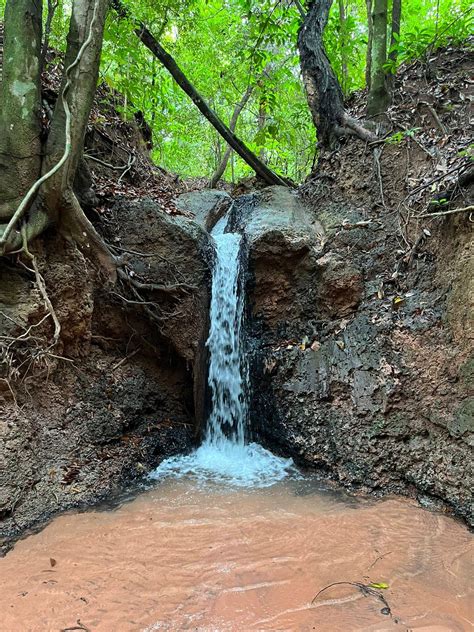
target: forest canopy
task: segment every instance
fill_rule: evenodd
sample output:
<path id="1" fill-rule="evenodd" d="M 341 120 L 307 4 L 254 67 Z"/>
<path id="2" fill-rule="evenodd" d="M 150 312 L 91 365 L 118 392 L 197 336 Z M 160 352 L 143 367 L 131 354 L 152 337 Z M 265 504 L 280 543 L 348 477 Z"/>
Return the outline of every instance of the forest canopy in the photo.
<path id="1" fill-rule="evenodd" d="M 301 77 L 296 35 L 308 6 L 298 0 L 173 0 L 161 3 L 144 0 L 125 0 L 124 4 L 134 18 L 143 22 L 177 62 L 189 79 L 223 121 L 229 126 L 237 106 L 244 101 L 236 122 L 236 132 L 249 148 L 277 172 L 299 182 L 310 172 L 315 153 L 316 137 Z M 110 10 L 106 22 L 99 79 L 123 97 L 117 99 L 116 106 L 125 119 L 132 119 L 138 110 L 152 129 L 152 156 L 155 162 L 166 169 L 184 176 L 211 176 L 221 161 L 226 150 L 226 144 L 156 58 L 134 37 L 134 20 L 121 18 Z M 474 23 L 472 7 L 468 0 L 403 0 L 399 33 L 393 33 L 393 2 L 389 0 L 387 8 L 387 58 L 384 65 L 385 75 L 393 74 L 400 63 L 431 54 L 436 47 L 450 43 L 458 44 L 470 34 Z M 332 4 L 324 37 L 326 51 L 346 99 L 355 91 L 366 88 L 370 14 L 378 0 L 340 0 Z M 61 52 L 65 50 L 71 2 L 50 0 L 43 13 L 46 34 L 48 17 L 53 12 L 48 45 Z M 252 172 L 245 162 L 232 154 L 223 178 L 234 181 Z M 0 10 L 3 15 L 5 0 L 0 0 Z"/>

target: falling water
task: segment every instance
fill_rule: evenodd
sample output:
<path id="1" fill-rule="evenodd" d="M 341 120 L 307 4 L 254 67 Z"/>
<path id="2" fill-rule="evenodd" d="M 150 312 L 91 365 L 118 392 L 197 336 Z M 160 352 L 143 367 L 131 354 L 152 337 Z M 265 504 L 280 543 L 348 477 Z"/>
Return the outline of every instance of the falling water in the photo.
<path id="1" fill-rule="evenodd" d="M 244 293 L 239 291 L 241 276 L 240 256 L 242 237 L 239 233 L 225 233 L 223 224 L 219 223 L 213 232 L 216 250 L 216 255 L 212 283 L 212 296 L 210 312 L 210 329 L 207 343 L 210 359 L 208 380 L 212 395 L 212 407 L 206 429 L 205 442 L 224 449 L 229 441 L 239 445 L 244 445 L 247 412 L 246 389 L 246 365 L 243 351 L 242 328 L 244 300 Z"/>
<path id="2" fill-rule="evenodd" d="M 270 485 L 292 473 L 296 475 L 291 459 L 283 459 L 275 456 L 255 442 L 247 442 L 248 428 L 248 369 L 243 341 L 243 326 L 245 295 L 242 289 L 243 284 L 241 264 L 243 258 L 242 237 L 239 233 L 226 232 L 227 218 L 222 218 L 213 230 L 216 254 L 213 273 L 209 336 L 207 342 L 210 357 L 208 381 L 212 397 L 211 411 L 207 421 L 203 444 L 191 454 L 165 460 L 150 476 L 156 480 L 168 476 L 192 476 L 201 481 L 222 480 L 237 486 L 251 486 L 262 487 Z"/>

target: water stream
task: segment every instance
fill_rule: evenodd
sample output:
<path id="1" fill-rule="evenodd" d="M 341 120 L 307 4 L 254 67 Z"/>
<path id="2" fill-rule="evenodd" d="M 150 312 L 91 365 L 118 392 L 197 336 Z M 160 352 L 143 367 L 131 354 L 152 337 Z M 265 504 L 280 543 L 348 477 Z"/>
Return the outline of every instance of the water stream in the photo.
<path id="1" fill-rule="evenodd" d="M 222 218 L 216 225 L 212 233 L 214 239 L 216 256 L 213 270 L 209 336 L 207 342 L 210 360 L 208 381 L 212 398 L 211 411 L 206 425 L 203 444 L 191 454 L 165 460 L 150 476 L 157 481 L 165 477 L 193 477 L 202 483 L 220 479 L 235 486 L 264 487 L 271 485 L 289 475 L 298 476 L 291 459 L 279 458 L 258 444 L 248 441 L 249 432 L 248 421 L 248 366 L 246 360 L 243 323 L 244 319 L 245 295 L 243 288 L 243 268 L 245 251 L 242 247 L 243 237 L 238 233 L 226 232 L 227 218 Z"/>

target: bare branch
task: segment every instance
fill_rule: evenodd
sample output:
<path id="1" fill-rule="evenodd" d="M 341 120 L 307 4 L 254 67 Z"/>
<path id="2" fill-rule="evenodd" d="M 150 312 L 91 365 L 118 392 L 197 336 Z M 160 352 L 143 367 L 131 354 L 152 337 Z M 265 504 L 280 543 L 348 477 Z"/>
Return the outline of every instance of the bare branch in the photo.
<path id="1" fill-rule="evenodd" d="M 420 219 L 430 217 L 443 216 L 464 212 L 474 212 L 474 205 L 471 205 L 471 206 L 449 210 L 437 212 L 430 213 L 426 213 L 417 217 Z"/>

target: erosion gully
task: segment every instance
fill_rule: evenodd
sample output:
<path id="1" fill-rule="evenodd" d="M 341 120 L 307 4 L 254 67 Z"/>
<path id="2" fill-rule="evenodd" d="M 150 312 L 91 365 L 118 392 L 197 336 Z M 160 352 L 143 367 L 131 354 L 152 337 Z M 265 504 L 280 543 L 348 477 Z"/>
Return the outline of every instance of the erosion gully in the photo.
<path id="1" fill-rule="evenodd" d="M 208 343 L 210 359 L 209 382 L 212 404 L 202 445 L 192 453 L 166 460 L 151 474 L 147 490 L 112 511 L 101 510 L 60 516 L 39 533 L 22 540 L 0 563 L 0 629 L 9 632 L 47 630 L 134 631 L 197 630 L 201 631 L 300 630 L 348 631 L 423 630 L 435 632 L 471 629 L 473 604 L 469 590 L 473 548 L 471 536 L 463 525 L 450 518 L 421 509 L 412 501 L 394 498 L 381 501 L 353 497 L 310 474 L 299 471 L 290 460 L 275 456 L 251 440 L 248 410 L 248 370 L 245 350 L 243 273 L 246 261 L 240 234 L 227 232 L 225 218 L 212 231 L 216 246 Z"/>

